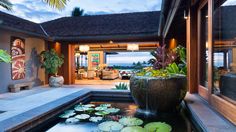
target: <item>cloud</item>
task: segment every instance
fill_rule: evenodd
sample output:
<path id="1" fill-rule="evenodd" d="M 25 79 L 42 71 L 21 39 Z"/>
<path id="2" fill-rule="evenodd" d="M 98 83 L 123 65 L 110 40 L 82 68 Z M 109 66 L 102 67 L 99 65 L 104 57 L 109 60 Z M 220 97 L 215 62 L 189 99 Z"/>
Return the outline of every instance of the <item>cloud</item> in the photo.
<path id="1" fill-rule="evenodd" d="M 118 13 L 139 12 L 143 11 L 147 11 L 160 10 L 161 2 L 161 0 L 108 0 L 98 0 L 70 0 L 67 4 L 65 9 L 61 11 L 54 9 L 50 7 L 45 3 L 41 0 L 10 0 L 14 5 L 13 7 L 13 11 L 8 11 L 0 7 L 0 10 L 13 15 L 32 21 L 39 23 L 42 22 L 47 21 L 61 17 L 70 16 L 71 12 L 74 8 L 75 7 L 79 7 L 85 10 L 85 13 L 89 15 L 105 14 Z"/>
<path id="2" fill-rule="evenodd" d="M 222 5 L 225 6 L 232 5 L 236 5 L 236 1 L 234 0 L 228 0 Z"/>
<path id="3" fill-rule="evenodd" d="M 124 63 L 133 64 L 131 63 L 135 62 L 137 63 L 138 61 L 143 62 L 143 61 L 147 61 L 152 58 L 154 57 L 150 55 L 150 52 L 118 52 L 118 54 L 116 55 L 108 55 L 107 58 L 107 62 L 110 63 Z"/>

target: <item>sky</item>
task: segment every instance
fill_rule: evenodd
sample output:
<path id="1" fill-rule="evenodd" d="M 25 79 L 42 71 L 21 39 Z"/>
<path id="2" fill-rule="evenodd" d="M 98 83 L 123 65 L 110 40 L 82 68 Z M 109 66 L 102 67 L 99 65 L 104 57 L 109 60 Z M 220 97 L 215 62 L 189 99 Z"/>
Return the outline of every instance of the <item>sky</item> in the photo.
<path id="1" fill-rule="evenodd" d="M 118 52 L 118 54 L 116 55 L 108 55 L 107 58 L 107 62 L 110 66 L 117 65 L 127 65 L 131 66 L 133 63 L 133 62 L 137 63 L 138 61 L 142 63 L 143 61 L 147 61 L 146 62 L 152 58 L 154 57 L 149 53 L 151 52 Z"/>
<path id="2" fill-rule="evenodd" d="M 75 8 L 73 7 L 79 7 L 85 10 L 85 13 L 91 15 L 104 14 L 123 13 L 134 12 L 153 11 L 160 10 L 161 6 L 161 1 L 163 0 L 70 0 L 67 4 L 64 10 L 60 11 L 52 8 L 50 7 L 41 0 L 9 0 L 13 5 L 13 10 L 11 11 L 7 11 L 7 10 L 0 7 L 0 10 L 19 17 L 38 23 L 39 23 L 51 20 L 62 17 L 69 16 L 71 15 L 71 11 Z"/>

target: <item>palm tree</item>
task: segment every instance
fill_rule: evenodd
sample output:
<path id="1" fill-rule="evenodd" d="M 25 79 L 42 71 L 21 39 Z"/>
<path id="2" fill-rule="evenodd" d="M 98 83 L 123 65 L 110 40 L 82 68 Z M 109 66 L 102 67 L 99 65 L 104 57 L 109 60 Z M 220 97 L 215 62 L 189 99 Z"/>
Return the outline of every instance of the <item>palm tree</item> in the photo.
<path id="1" fill-rule="evenodd" d="M 50 6 L 52 7 L 60 10 L 63 9 L 69 0 L 42 0 L 45 2 Z"/>
<path id="2" fill-rule="evenodd" d="M 71 16 L 83 16 L 84 14 L 84 10 L 79 8 L 80 7 L 75 7 L 72 12 Z"/>
<path id="3" fill-rule="evenodd" d="M 69 0 L 42 0 L 42 1 L 47 3 L 48 5 L 52 7 L 60 10 L 63 9 Z M 12 3 L 8 0 L 0 0 L 0 6 L 1 6 L 6 9 L 9 10 L 13 9 L 12 8 Z"/>
<path id="4" fill-rule="evenodd" d="M 9 10 L 13 9 L 12 8 L 12 4 L 8 1 L 10 0 L 0 0 L 0 6 L 1 6 L 6 9 Z"/>

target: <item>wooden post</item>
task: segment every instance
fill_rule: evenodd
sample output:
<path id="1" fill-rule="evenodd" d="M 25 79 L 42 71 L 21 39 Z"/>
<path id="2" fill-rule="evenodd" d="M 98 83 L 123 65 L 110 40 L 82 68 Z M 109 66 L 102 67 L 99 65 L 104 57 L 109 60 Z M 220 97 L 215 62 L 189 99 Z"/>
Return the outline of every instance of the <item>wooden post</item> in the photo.
<path id="1" fill-rule="evenodd" d="M 197 68 L 198 60 L 198 54 L 197 32 L 197 8 L 195 7 L 190 7 L 188 14 L 188 16 L 186 20 L 186 28 L 187 30 L 186 35 L 187 35 L 186 37 L 187 41 L 186 39 L 187 45 L 186 43 L 187 55 L 187 72 L 188 84 L 188 88 L 190 93 L 197 93 L 198 91 L 198 72 Z"/>
<path id="2" fill-rule="evenodd" d="M 70 44 L 65 43 L 61 45 L 62 53 L 64 56 L 65 57 L 63 67 L 62 65 L 61 71 L 65 81 L 64 84 L 71 85 L 69 84 L 74 84 L 75 82 L 75 59 L 74 57 L 75 53 L 74 48 L 75 50 L 75 46 L 71 44 Z"/>

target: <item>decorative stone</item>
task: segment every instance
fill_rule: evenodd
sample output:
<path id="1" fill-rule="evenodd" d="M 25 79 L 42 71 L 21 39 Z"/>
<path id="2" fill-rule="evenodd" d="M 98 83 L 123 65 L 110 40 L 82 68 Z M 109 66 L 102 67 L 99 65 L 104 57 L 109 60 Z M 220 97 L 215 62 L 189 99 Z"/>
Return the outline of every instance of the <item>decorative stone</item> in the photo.
<path id="1" fill-rule="evenodd" d="M 64 80 L 63 76 L 51 76 L 49 79 L 49 86 L 52 87 L 60 87 L 64 84 Z"/>
<path id="2" fill-rule="evenodd" d="M 135 102 L 139 107 L 142 111 L 143 110 L 155 113 L 160 112 L 170 112 L 175 110 L 177 106 L 181 103 L 186 94 L 187 88 L 187 80 L 185 76 L 179 76 L 167 78 L 148 77 L 142 76 L 132 76 L 130 80 L 130 88 L 132 96 L 133 97 Z"/>

